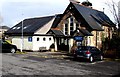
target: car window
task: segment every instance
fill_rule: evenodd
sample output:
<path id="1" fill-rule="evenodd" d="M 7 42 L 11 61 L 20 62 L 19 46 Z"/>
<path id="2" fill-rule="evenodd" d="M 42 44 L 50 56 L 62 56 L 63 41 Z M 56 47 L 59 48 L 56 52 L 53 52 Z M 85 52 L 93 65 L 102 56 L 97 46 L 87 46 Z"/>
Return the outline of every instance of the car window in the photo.
<path id="1" fill-rule="evenodd" d="M 78 48 L 78 49 L 83 50 L 88 50 L 89 48 L 85 46 L 81 46 L 79 47 Z"/>
<path id="2" fill-rule="evenodd" d="M 90 49 L 94 51 L 97 49 L 93 47 Z"/>
<path id="3" fill-rule="evenodd" d="M 93 48 L 92 46 L 91 51 L 97 52 L 100 51 L 98 48 L 94 47 Z"/>

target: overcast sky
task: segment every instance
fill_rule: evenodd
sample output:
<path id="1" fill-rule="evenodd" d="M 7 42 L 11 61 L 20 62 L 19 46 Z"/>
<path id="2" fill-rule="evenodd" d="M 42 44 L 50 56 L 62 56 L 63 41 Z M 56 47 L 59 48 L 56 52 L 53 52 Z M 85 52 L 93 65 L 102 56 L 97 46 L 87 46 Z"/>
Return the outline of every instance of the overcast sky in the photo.
<path id="1" fill-rule="evenodd" d="M 1 25 L 5 25 L 11 27 L 13 26 L 22 20 L 28 18 L 39 17 L 53 15 L 58 14 L 62 14 L 68 5 L 69 4 L 69 0 L 0 0 L 0 19 L 2 16 L 2 23 L 0 20 L 0 23 Z M 105 4 L 106 1 L 107 3 L 111 0 L 88 0 L 93 4 L 93 8 L 98 10 L 103 11 L 103 7 L 104 8 L 106 9 L 104 10 L 107 15 L 113 20 L 113 18 L 111 16 L 109 11 L 108 11 L 109 9 Z M 81 2 L 86 1 L 84 0 L 78 0 Z M 112 0 L 115 1 L 116 3 L 120 0 Z"/>

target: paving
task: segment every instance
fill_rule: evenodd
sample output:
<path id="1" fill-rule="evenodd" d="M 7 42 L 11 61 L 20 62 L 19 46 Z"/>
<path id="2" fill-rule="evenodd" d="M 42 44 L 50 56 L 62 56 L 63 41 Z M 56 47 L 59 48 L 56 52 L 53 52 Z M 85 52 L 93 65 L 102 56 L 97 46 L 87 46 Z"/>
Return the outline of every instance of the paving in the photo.
<path id="1" fill-rule="evenodd" d="M 77 76 L 83 75 L 84 76 L 86 75 L 90 77 L 97 77 L 95 76 L 102 77 L 114 77 L 114 75 L 119 75 L 120 70 L 120 63 L 116 61 L 111 61 L 107 60 L 101 61 L 97 61 L 93 63 L 91 63 L 84 61 L 75 60 L 71 59 L 74 57 L 68 55 L 68 53 L 64 52 L 51 52 L 47 51 L 49 52 L 26 52 L 12 53 L 3 53 L 2 56 L 2 74 L 5 75 L 29 75 L 27 76 L 34 75 L 52 75 L 51 77 L 53 77 L 53 75 L 61 75 L 64 77 L 65 76 L 67 77 L 67 75 L 72 75 L 76 77 Z"/>
<path id="2" fill-rule="evenodd" d="M 21 52 L 16 53 L 17 55 L 15 56 L 20 55 L 24 57 L 27 56 L 31 56 L 43 58 L 64 58 L 73 57 L 67 54 L 69 53 L 65 52 L 55 52 L 47 51 L 45 52 L 29 52 L 19 53 Z"/>

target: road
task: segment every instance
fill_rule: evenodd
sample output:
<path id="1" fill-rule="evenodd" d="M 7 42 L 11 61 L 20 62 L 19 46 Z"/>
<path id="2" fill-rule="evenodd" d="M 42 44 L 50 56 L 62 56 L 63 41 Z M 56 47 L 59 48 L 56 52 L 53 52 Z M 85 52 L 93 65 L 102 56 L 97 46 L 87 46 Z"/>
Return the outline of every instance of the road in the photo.
<path id="1" fill-rule="evenodd" d="M 97 76 L 103 76 L 114 77 L 114 75 L 118 75 L 120 72 L 120 62 L 114 61 L 97 61 L 93 63 L 89 63 L 85 61 L 81 61 L 77 60 L 78 61 L 73 60 L 71 57 L 63 55 L 49 55 L 41 54 L 41 52 L 29 52 L 31 53 L 22 54 L 2 53 L 2 75 L 75 75 L 77 76 L 82 75 L 86 75 L 90 77 Z"/>

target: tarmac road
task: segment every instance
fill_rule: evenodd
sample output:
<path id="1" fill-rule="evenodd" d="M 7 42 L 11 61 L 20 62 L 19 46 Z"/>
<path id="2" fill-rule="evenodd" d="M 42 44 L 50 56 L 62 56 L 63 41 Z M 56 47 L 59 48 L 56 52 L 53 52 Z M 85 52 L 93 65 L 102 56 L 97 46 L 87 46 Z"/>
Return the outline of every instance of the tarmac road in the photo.
<path id="1" fill-rule="evenodd" d="M 114 77 L 115 75 L 119 75 L 120 71 L 120 62 L 114 61 L 105 61 L 107 60 L 101 61 L 97 61 L 93 63 L 91 63 L 84 61 L 78 60 L 76 61 L 72 59 L 73 58 L 64 54 L 53 53 L 39 52 L 27 52 L 29 53 L 22 54 L 14 53 L 16 54 L 9 53 L 0 53 L 1 54 L 2 54 L 2 75 L 8 75 L 6 76 L 13 75 L 33 75 L 31 76 L 36 75 L 61 75 L 68 76 L 66 75 L 74 76 L 72 75 L 81 76 L 86 76 L 97 77 L 95 76 L 104 77 Z"/>

